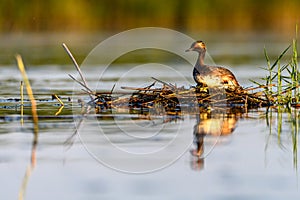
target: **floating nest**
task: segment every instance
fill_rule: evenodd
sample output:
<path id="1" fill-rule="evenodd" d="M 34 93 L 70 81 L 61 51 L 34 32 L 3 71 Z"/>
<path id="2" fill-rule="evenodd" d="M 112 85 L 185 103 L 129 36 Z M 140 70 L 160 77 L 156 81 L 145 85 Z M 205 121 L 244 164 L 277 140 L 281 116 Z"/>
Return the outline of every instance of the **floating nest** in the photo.
<path id="1" fill-rule="evenodd" d="M 271 106 L 273 103 L 260 92 L 254 92 L 256 88 L 250 88 L 246 89 L 242 88 L 217 88 L 219 87 L 210 88 L 198 86 L 191 86 L 190 88 L 180 87 L 155 79 L 155 82 L 148 86 L 143 88 L 127 87 L 123 87 L 121 88 L 128 92 L 121 93 L 105 92 L 96 93 L 96 101 L 95 101 L 98 113 L 105 112 L 112 109 L 129 109 L 131 113 L 138 112 L 138 113 L 145 112 L 151 112 L 159 115 L 162 112 L 169 114 L 173 114 L 177 115 L 182 112 L 195 113 L 199 112 L 199 110 L 205 110 L 213 108 L 211 107 L 226 108 L 232 108 L 249 109 Z M 160 83 L 161 87 L 157 87 L 158 83 Z"/>

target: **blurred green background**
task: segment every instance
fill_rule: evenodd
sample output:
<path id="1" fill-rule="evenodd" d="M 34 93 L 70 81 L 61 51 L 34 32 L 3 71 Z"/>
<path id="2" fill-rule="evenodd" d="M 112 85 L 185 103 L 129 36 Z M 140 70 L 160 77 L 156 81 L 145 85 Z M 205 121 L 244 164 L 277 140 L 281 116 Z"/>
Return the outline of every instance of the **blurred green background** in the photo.
<path id="1" fill-rule="evenodd" d="M 49 0 L 45 1 L 41 0 L 2 0 L 0 6 L 0 28 L 1 32 L 32 31 L 79 31 L 83 32 L 92 31 L 118 31 L 143 26 L 160 26 L 183 31 L 214 30 L 246 31 L 253 30 L 275 30 L 279 32 L 285 33 L 294 29 L 295 24 L 299 18 L 300 0 L 289 0 L 285 1 L 279 0 L 241 0 L 237 1 L 227 0 L 128 0 Z"/>
<path id="2" fill-rule="evenodd" d="M 0 64 L 11 63 L 11 58 L 6 59 L 17 52 L 26 55 L 31 63 L 39 63 L 45 61 L 49 63 L 63 63 L 59 55 L 64 54 L 59 45 L 63 42 L 73 45 L 76 54 L 83 56 L 102 40 L 118 32 L 138 27 L 150 26 L 170 28 L 194 36 L 200 33 L 208 33 L 204 39 L 208 40 L 209 36 L 220 42 L 226 35 L 245 40 L 252 40 L 254 35 L 260 34 L 267 38 L 269 33 L 282 36 L 290 40 L 295 34 L 295 26 L 299 21 L 300 0 L 241 0 L 237 1 L 229 0 L 75 0 L 25 0 L 2 0 L 0 4 Z M 213 36 L 209 33 L 218 34 Z"/>

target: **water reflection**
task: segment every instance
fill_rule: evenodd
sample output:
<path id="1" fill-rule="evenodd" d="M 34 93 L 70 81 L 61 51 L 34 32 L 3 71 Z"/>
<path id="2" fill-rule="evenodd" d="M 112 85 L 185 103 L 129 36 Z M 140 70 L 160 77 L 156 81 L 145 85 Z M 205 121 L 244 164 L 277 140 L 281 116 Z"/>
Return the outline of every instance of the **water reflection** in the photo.
<path id="1" fill-rule="evenodd" d="M 227 107 L 225 106 L 221 107 L 213 106 L 208 108 L 210 109 L 199 107 L 198 112 L 195 112 L 195 108 L 191 113 L 182 112 L 181 109 L 171 110 L 163 106 L 159 107 L 157 105 L 154 109 L 146 108 L 131 108 L 128 110 L 115 110 L 108 114 L 108 113 L 95 112 L 97 120 L 103 129 L 110 131 L 108 133 L 115 132 L 121 133 L 122 138 L 124 133 L 118 129 L 112 129 L 112 127 L 107 125 L 108 122 L 118 120 L 116 121 L 124 120 L 125 121 L 129 119 L 138 123 L 141 122 L 153 126 L 160 126 L 160 125 L 184 120 L 186 116 L 195 116 L 195 125 L 188 130 L 193 130 L 192 132 L 195 146 L 190 150 L 191 155 L 193 156 L 191 160 L 191 168 L 194 170 L 199 170 L 203 169 L 205 159 L 219 142 L 222 141 L 221 137 L 231 135 L 237 127 L 237 123 L 245 111 L 245 107 Z M 80 127 L 81 123 L 85 116 L 81 116 L 81 117 L 74 132 L 65 142 L 66 147 L 69 148 L 73 145 L 75 136 L 77 135 L 77 131 Z M 128 128 L 128 124 L 125 122 L 123 129 Z M 120 117 L 120 119 L 114 119 Z"/>
<path id="2" fill-rule="evenodd" d="M 203 169 L 204 165 L 204 160 L 206 156 L 208 156 L 218 142 L 220 137 L 227 136 L 233 133 L 237 125 L 237 122 L 240 116 L 244 112 L 242 109 L 222 108 L 216 108 L 211 111 L 201 112 L 196 115 L 196 123 L 194 127 L 193 133 L 194 137 L 195 148 L 190 151 L 194 158 L 191 163 L 191 169 L 198 170 Z M 208 145 L 204 144 L 206 139 L 208 140 Z M 207 145 L 208 149 L 204 149 Z"/>
<path id="3" fill-rule="evenodd" d="M 21 186 L 19 190 L 18 198 L 19 200 L 23 200 L 25 196 L 27 189 L 27 185 L 33 171 L 35 167 L 37 162 L 36 158 L 36 154 L 38 142 L 38 130 L 36 129 L 33 130 L 34 134 L 32 142 L 31 154 L 30 161 L 26 169 L 26 171 L 24 177 L 23 177 Z"/>

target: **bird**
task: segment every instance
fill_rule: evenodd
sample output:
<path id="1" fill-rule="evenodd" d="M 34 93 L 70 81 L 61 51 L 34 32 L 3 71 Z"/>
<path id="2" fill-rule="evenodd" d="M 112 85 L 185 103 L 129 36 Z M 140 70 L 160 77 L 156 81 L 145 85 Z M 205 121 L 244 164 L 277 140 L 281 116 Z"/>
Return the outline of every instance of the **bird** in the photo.
<path id="1" fill-rule="evenodd" d="M 186 52 L 195 51 L 199 53 L 198 58 L 193 70 L 193 77 L 198 86 L 205 87 L 222 87 L 226 89 L 227 88 L 239 88 L 241 87 L 238 82 L 233 73 L 229 70 L 223 67 L 219 66 L 214 66 L 206 65 L 204 62 L 205 55 L 206 51 L 206 46 L 204 42 L 202 41 L 197 41 L 193 42 L 190 48 L 186 50 Z"/>

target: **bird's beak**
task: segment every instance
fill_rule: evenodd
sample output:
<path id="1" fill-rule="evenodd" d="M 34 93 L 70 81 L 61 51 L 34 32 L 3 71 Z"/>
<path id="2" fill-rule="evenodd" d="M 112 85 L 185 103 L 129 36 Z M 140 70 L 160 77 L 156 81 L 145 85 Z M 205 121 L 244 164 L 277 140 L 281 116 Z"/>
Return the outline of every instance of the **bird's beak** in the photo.
<path id="1" fill-rule="evenodd" d="M 187 52 L 194 50 L 193 49 L 193 47 L 190 48 L 184 51 Z"/>

